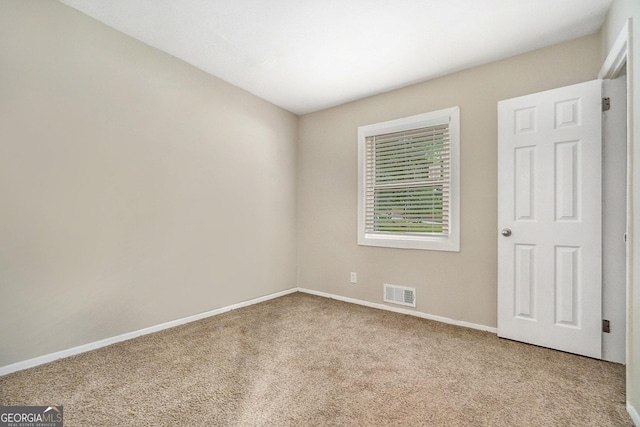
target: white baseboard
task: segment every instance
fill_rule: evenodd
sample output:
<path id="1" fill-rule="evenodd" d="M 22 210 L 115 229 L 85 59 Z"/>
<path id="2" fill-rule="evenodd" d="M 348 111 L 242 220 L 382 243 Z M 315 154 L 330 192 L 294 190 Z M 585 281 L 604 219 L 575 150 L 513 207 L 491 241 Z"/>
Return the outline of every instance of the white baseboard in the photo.
<path id="1" fill-rule="evenodd" d="M 635 426 L 640 427 L 640 416 L 639 414 L 633 406 L 628 402 L 627 401 L 626 408 L 627 406 L 627 411 L 629 414 Z"/>
<path id="2" fill-rule="evenodd" d="M 303 288 L 297 288 L 298 291 L 305 293 L 337 300 L 383 310 L 409 315 L 453 325 L 465 327 L 493 333 L 497 335 L 497 328 L 448 318 L 417 311 L 391 306 L 379 303 L 374 303 L 366 301 L 327 293 Z"/>
<path id="3" fill-rule="evenodd" d="M 296 292 L 298 288 L 292 288 L 287 290 L 271 294 L 246 301 L 210 311 L 183 318 L 135 331 L 112 337 L 64 350 L 27 360 L 0 367 L 0 376 L 6 375 L 11 373 L 33 367 L 67 357 L 104 347 L 109 345 L 177 326 L 224 313 L 230 311 L 262 302 Z"/>

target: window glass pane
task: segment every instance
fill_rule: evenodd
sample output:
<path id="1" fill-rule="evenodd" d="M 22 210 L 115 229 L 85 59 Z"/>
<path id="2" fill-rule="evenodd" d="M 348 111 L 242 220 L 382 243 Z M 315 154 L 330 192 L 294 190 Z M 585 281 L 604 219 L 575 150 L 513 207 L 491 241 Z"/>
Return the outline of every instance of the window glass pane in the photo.
<path id="1" fill-rule="evenodd" d="M 372 198 L 368 200 L 370 216 L 368 222 L 368 232 L 392 234 L 396 233 L 409 234 L 448 234 L 448 187 L 450 171 L 449 132 L 448 125 L 439 125 L 400 132 L 372 136 L 367 138 L 368 152 L 371 158 L 368 163 L 370 170 L 367 174 L 370 178 L 368 184 Z"/>
<path id="2" fill-rule="evenodd" d="M 447 231 L 442 209 L 446 206 L 442 186 L 434 187 L 421 187 L 402 189 L 378 189 L 374 191 L 374 209 L 373 232 L 429 233 L 446 233 Z"/>

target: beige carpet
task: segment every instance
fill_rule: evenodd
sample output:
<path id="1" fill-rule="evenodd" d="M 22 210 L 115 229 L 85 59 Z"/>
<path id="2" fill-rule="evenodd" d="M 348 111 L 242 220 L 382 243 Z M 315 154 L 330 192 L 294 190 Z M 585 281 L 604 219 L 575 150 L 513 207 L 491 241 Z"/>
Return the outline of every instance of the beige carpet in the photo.
<path id="1" fill-rule="evenodd" d="M 65 426 L 324 426 L 329 425 L 346 426 L 632 426 L 625 410 L 624 366 L 503 340 L 491 334 L 298 293 L 6 376 L 0 378 L 0 405 L 64 405 Z"/>

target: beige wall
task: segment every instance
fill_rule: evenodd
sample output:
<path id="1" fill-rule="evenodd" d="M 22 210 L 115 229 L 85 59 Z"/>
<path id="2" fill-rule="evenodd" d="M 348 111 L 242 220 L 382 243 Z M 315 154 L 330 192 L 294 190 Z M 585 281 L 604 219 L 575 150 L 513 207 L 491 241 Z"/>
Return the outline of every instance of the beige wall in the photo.
<path id="1" fill-rule="evenodd" d="M 629 320 L 627 338 L 627 401 L 636 415 L 640 413 L 640 273 L 640 236 L 638 232 L 640 228 L 640 2 L 636 0 L 614 0 L 611 6 L 606 20 L 602 30 L 603 48 L 603 59 L 607 55 L 628 17 L 633 19 L 632 27 L 633 31 L 630 54 L 631 60 L 627 62 L 627 73 L 632 80 L 628 88 L 631 97 L 629 106 L 632 118 L 629 135 L 632 146 L 632 212 L 629 247 L 632 252 L 631 279 L 631 286 L 628 292 L 628 312 Z M 636 422 L 640 421 L 639 417 Z"/>
<path id="2" fill-rule="evenodd" d="M 497 273 L 497 101 L 584 81 L 595 79 L 601 64 L 599 34 L 587 37 L 454 74 L 427 82 L 301 117 L 298 159 L 298 286 L 378 303 L 382 302 L 382 284 L 387 283 L 417 287 L 417 311 L 492 327 L 496 327 Z M 459 253 L 357 246 L 357 127 L 368 124 L 436 110 L 458 105 L 461 109 L 461 249 Z M 358 284 L 349 284 L 349 271 L 358 272 Z"/>
<path id="3" fill-rule="evenodd" d="M 294 287 L 295 283 L 295 200 L 297 117 L 172 57 L 121 34 L 55 1 L 0 1 L 0 366 L 84 344 Z"/>

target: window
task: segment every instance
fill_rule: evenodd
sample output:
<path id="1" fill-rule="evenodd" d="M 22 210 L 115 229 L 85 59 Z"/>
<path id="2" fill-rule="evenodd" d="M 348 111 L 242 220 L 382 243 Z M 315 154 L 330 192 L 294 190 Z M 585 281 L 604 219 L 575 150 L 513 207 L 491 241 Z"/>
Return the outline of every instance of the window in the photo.
<path id="1" fill-rule="evenodd" d="M 452 251 L 459 251 L 459 107 L 454 107 L 434 112 L 366 126 L 358 127 L 358 186 L 358 244 L 374 246 Z"/>

